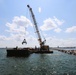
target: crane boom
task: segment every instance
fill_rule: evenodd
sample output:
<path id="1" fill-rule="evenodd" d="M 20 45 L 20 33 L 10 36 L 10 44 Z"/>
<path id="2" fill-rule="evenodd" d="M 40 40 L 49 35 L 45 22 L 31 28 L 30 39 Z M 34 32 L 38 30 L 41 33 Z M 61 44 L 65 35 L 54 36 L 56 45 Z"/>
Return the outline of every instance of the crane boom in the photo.
<path id="1" fill-rule="evenodd" d="M 46 40 L 42 41 L 39 30 L 37 24 L 34 13 L 33 13 L 32 9 L 28 4 L 27 7 L 28 7 L 32 17 L 33 23 L 35 27 L 36 33 L 37 33 L 38 39 L 40 46 L 40 50 L 47 50 L 45 51 L 49 50 L 49 46 L 48 45 L 44 45 Z"/>
<path id="2" fill-rule="evenodd" d="M 31 13 L 32 18 L 34 26 L 35 26 L 36 34 L 37 32 L 38 40 L 41 48 L 42 44 L 43 46 L 42 41 L 39 31 L 37 24 L 34 13 L 33 13 L 32 9 L 28 4 L 27 6 L 29 9 Z"/>

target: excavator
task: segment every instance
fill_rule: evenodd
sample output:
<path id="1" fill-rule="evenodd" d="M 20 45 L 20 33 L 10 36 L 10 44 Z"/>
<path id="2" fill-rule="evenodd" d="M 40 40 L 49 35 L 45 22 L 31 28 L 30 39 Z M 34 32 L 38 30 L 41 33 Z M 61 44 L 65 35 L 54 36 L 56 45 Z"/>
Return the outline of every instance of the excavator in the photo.
<path id="1" fill-rule="evenodd" d="M 35 27 L 36 34 L 37 34 L 40 47 L 40 51 L 49 51 L 49 45 L 45 45 L 46 40 L 42 41 L 40 33 L 38 27 L 35 17 L 34 13 L 33 13 L 32 9 L 28 4 L 27 6 L 31 14 L 34 27 Z"/>

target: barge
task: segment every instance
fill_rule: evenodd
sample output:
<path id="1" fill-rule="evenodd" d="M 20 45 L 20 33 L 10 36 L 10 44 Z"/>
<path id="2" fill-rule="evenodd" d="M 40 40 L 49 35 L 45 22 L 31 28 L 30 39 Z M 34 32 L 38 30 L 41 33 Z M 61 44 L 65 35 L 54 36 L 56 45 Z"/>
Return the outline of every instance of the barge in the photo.
<path id="1" fill-rule="evenodd" d="M 26 57 L 30 55 L 31 53 L 31 51 L 27 48 L 7 48 L 6 52 L 7 50 L 7 57 L 13 57 L 11 56 L 18 57 Z"/>
<path id="2" fill-rule="evenodd" d="M 53 53 L 53 51 L 51 50 L 47 51 L 45 50 L 41 50 L 33 48 L 8 48 L 6 49 L 7 53 L 7 57 L 27 57 L 31 54 L 34 53 L 38 53 L 42 54 L 47 53 L 45 54 Z"/>

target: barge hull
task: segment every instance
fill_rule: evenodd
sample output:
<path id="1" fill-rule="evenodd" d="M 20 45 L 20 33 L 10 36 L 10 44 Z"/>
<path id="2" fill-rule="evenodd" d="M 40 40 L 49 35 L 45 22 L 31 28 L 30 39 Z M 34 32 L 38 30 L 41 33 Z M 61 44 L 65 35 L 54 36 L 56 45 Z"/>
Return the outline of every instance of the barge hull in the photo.
<path id="1" fill-rule="evenodd" d="M 32 53 L 36 53 L 45 54 L 49 54 L 54 52 L 49 50 L 48 51 L 46 50 L 41 50 L 41 51 L 37 49 L 31 48 L 33 49 L 25 48 L 10 48 L 12 49 L 7 49 L 7 57 L 26 57 L 30 55 Z"/>
<path id="2" fill-rule="evenodd" d="M 42 53 L 40 54 L 47 53 L 45 54 L 53 53 L 53 51 L 37 51 L 34 53 Z"/>
<path id="3" fill-rule="evenodd" d="M 14 57 L 12 56 L 19 57 L 26 57 L 30 55 L 30 52 L 27 50 L 7 50 L 7 57 Z"/>

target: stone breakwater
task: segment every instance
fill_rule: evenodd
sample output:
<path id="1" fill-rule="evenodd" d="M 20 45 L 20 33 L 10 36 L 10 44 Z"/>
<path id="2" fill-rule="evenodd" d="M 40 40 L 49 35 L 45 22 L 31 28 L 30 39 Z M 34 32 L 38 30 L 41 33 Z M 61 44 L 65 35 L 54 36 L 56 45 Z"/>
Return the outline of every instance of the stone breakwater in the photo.
<path id="1" fill-rule="evenodd" d="M 76 55 L 76 50 L 66 50 L 58 48 L 55 48 L 53 49 L 64 53 L 75 55 Z"/>
<path id="2" fill-rule="evenodd" d="M 58 51 L 70 54 L 76 55 L 76 50 L 58 50 Z"/>

